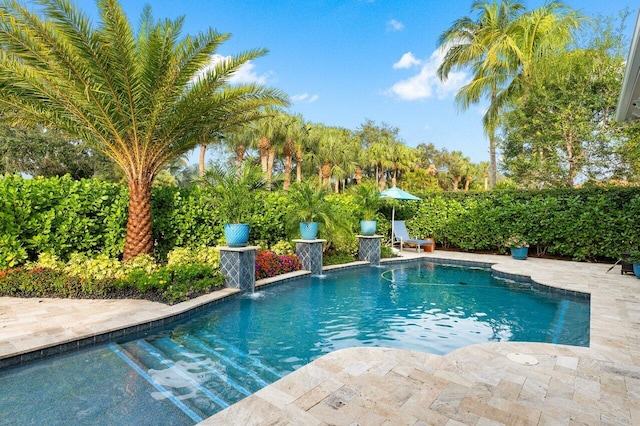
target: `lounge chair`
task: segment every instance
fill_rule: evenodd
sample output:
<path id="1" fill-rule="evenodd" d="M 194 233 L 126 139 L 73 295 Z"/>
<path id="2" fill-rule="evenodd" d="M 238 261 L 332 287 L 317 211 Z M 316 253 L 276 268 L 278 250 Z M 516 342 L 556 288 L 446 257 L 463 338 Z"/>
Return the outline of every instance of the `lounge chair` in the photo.
<path id="1" fill-rule="evenodd" d="M 404 221 L 393 221 L 393 230 L 392 241 L 394 245 L 397 241 L 400 243 L 400 252 L 403 248 L 403 244 L 408 243 L 415 244 L 416 246 L 417 252 L 419 252 L 422 245 L 430 245 L 434 243 L 432 241 L 420 239 L 412 238 L 409 235 Z"/>

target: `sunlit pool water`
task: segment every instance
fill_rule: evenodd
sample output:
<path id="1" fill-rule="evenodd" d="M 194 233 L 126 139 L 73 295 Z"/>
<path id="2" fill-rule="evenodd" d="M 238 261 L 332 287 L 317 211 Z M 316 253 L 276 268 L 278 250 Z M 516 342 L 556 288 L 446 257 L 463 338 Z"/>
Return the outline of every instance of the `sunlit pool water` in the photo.
<path id="1" fill-rule="evenodd" d="M 490 271 L 437 265 L 425 261 L 379 267 L 362 267 L 328 274 L 323 278 L 305 277 L 226 302 L 188 321 L 134 340 L 108 344 L 0 372 L 0 424 L 83 424 L 189 425 L 200 421 L 326 353 L 343 348 L 358 346 L 380 346 L 425 351 L 436 354 L 444 354 L 461 347 L 481 342 L 518 341 L 544 342 L 586 346 L 589 342 L 590 303 L 587 297 L 574 297 L 546 291 L 535 286 L 494 278 Z"/>

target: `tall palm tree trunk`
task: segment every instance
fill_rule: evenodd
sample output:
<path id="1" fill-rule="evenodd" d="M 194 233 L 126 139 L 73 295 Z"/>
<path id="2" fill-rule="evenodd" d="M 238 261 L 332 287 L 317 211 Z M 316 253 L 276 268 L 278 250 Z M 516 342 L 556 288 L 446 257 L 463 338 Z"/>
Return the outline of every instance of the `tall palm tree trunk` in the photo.
<path id="1" fill-rule="evenodd" d="M 336 179 L 334 186 L 334 191 L 335 193 L 339 193 L 340 191 L 340 180 L 338 179 Z"/>
<path id="2" fill-rule="evenodd" d="M 392 187 L 396 187 L 397 185 L 397 177 L 398 167 L 394 166 L 392 181 Z"/>
<path id="3" fill-rule="evenodd" d="M 361 167 L 357 167 L 355 177 L 358 185 L 362 183 L 363 172 L 362 171 Z"/>
<path id="4" fill-rule="evenodd" d="M 285 157 L 284 178 L 283 189 L 287 190 L 290 186 L 291 180 L 292 158 L 294 153 L 294 146 L 293 141 L 289 139 L 285 143 L 283 149 L 283 153 Z"/>
<path id="5" fill-rule="evenodd" d="M 489 141 L 490 153 L 490 181 L 489 183 L 491 188 L 495 187 L 497 180 L 497 173 L 496 150 L 496 143 L 495 138 L 492 134 Z"/>
<path id="6" fill-rule="evenodd" d="M 291 181 L 292 157 L 291 155 L 285 157 L 285 165 L 284 176 L 283 189 L 287 190 L 290 187 Z"/>
<path id="7" fill-rule="evenodd" d="M 267 172 L 266 179 L 266 188 L 267 190 L 271 190 L 271 184 L 273 173 L 273 168 L 275 160 L 275 147 L 271 146 L 269 147 L 268 154 Z"/>
<path id="8" fill-rule="evenodd" d="M 303 153 L 301 148 L 298 148 L 296 155 L 296 181 L 299 183 L 303 182 L 302 181 L 302 171 Z"/>
<path id="9" fill-rule="evenodd" d="M 205 157 L 206 151 L 208 144 L 204 143 L 201 146 L 199 158 L 199 176 L 202 178 L 204 176 L 205 166 Z"/>
<path id="10" fill-rule="evenodd" d="M 126 235 L 123 258 L 125 261 L 143 253 L 151 255 L 153 248 L 152 225 L 151 200 L 152 175 L 147 177 L 129 181 L 128 184 L 130 191 Z"/>
<path id="11" fill-rule="evenodd" d="M 262 171 L 266 178 L 267 171 L 268 165 L 268 157 L 269 151 L 271 144 L 269 140 L 266 136 L 262 136 L 259 141 L 258 146 L 259 152 L 261 159 L 261 167 Z"/>
<path id="12" fill-rule="evenodd" d="M 242 173 L 242 167 L 244 159 L 244 156 L 246 152 L 246 148 L 245 145 L 241 144 L 236 147 L 237 176 L 240 178 Z"/>
<path id="13" fill-rule="evenodd" d="M 331 168 L 331 164 L 330 162 L 326 162 L 322 165 L 321 170 L 322 180 L 322 184 L 327 186 L 328 188 L 330 185 Z"/>

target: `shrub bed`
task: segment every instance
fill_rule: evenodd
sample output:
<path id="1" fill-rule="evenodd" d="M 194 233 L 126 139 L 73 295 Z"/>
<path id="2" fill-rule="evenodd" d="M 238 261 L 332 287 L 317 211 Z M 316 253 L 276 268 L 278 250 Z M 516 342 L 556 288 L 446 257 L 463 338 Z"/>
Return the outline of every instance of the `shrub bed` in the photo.
<path id="1" fill-rule="evenodd" d="M 165 267 L 149 274 L 139 269 L 134 270 L 125 279 L 106 278 L 94 280 L 89 280 L 55 269 L 44 267 L 29 268 L 21 267 L 0 272 L 0 296 L 25 297 L 86 298 L 92 299 L 101 298 L 111 299 L 122 298 L 145 299 L 168 304 L 172 304 L 208 293 L 221 287 L 224 279 L 220 273 L 207 265 L 188 265 L 190 266 Z"/>

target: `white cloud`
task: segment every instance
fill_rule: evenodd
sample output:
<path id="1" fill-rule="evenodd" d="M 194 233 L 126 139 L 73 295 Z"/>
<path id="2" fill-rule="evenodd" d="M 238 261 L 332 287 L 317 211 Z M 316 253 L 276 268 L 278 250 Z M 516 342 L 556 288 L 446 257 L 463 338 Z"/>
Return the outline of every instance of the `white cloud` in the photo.
<path id="1" fill-rule="evenodd" d="M 391 19 L 387 24 L 387 30 L 390 31 L 400 31 L 404 29 L 405 27 L 401 22 L 394 19 Z"/>
<path id="2" fill-rule="evenodd" d="M 437 75 L 437 70 L 445 55 L 445 51 L 437 48 L 428 59 L 422 60 L 418 60 L 412 56 L 407 56 L 410 52 L 404 55 L 393 67 L 402 69 L 404 64 L 421 65 L 420 72 L 414 76 L 396 83 L 390 88 L 389 92 L 402 100 L 422 100 L 431 98 L 435 96 L 439 99 L 443 99 L 454 94 L 464 85 L 469 81 L 469 76 L 464 72 L 450 72 L 446 81 L 442 82 Z M 412 57 L 417 63 L 411 60 Z"/>
<path id="3" fill-rule="evenodd" d="M 403 55 L 399 61 L 393 64 L 393 68 L 396 69 L 410 68 L 411 66 L 418 65 L 420 64 L 420 60 L 416 59 L 412 52 L 408 52 Z"/>
<path id="4" fill-rule="evenodd" d="M 319 96 L 315 94 L 311 96 L 310 97 L 308 93 L 302 93 L 304 94 L 300 94 L 292 95 L 290 98 L 292 102 L 298 102 L 311 103 L 316 101 L 319 97 Z"/>
<path id="5" fill-rule="evenodd" d="M 254 71 L 255 65 L 249 61 L 243 65 L 229 78 L 229 82 L 233 84 L 248 84 L 246 83 L 266 84 L 267 78 L 270 73 L 259 75 Z M 195 81 L 207 72 L 215 67 L 218 62 L 231 60 L 230 56 L 224 56 L 217 54 L 211 56 L 210 63 L 199 72 L 198 72 L 194 78 Z"/>

